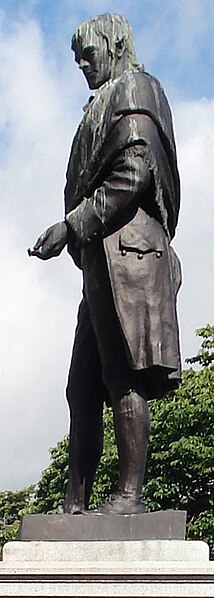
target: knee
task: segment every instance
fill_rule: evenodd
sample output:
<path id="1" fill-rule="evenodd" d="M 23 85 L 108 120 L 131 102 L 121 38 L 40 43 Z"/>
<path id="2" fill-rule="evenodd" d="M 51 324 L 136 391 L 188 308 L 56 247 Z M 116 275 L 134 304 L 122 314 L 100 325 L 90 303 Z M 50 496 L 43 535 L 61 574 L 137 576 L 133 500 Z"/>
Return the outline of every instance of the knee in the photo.
<path id="1" fill-rule="evenodd" d="M 142 430 L 143 436 L 148 438 L 151 431 L 150 416 L 148 404 L 146 399 L 134 389 L 130 389 L 121 397 L 113 395 L 112 399 L 113 409 L 115 417 L 123 415 L 126 420 L 132 422 L 138 422 Z"/>

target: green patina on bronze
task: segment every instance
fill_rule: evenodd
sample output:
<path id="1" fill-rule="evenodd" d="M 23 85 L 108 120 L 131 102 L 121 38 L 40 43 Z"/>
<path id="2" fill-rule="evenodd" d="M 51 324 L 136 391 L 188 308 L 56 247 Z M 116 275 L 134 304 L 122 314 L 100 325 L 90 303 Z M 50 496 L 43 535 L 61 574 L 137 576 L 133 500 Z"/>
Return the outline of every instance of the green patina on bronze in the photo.
<path id="1" fill-rule="evenodd" d="M 107 41 L 108 50 L 114 60 L 115 55 L 115 46 L 121 43 L 122 39 L 125 43 L 129 64 L 129 68 L 138 69 L 143 67 L 138 65 L 135 51 L 133 41 L 132 31 L 126 19 L 120 15 L 112 13 L 108 13 L 103 15 L 97 16 L 88 21 L 82 23 L 76 30 L 72 38 L 71 46 L 78 56 L 83 46 L 83 42 L 88 45 L 93 45 L 94 41 L 94 33 L 96 33 L 98 38 L 101 36 Z"/>

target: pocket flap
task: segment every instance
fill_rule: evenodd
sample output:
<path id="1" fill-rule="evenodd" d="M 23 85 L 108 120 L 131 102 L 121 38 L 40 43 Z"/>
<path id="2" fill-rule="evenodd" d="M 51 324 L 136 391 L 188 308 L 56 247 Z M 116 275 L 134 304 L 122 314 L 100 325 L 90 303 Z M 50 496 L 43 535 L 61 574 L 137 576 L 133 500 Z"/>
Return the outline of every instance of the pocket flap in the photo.
<path id="1" fill-rule="evenodd" d="M 133 219 L 121 229 L 120 240 L 120 249 L 123 248 L 128 250 L 126 251 L 134 251 L 145 254 L 153 251 L 158 252 L 163 252 L 166 246 L 166 240 L 164 230 L 160 223 L 148 215 L 140 208 Z"/>

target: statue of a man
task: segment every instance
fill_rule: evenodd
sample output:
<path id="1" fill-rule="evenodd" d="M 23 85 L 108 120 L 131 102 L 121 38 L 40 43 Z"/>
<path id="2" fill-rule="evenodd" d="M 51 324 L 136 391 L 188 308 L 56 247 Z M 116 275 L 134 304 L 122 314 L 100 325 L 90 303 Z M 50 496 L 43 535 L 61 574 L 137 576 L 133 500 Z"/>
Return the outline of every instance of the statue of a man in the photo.
<path id="1" fill-rule="evenodd" d="M 176 296 L 180 283 L 180 267 L 178 259 L 170 245 L 175 232 L 179 208 L 179 179 L 170 107 L 159 82 L 137 64 L 130 27 L 124 18 L 116 14 L 104 14 L 82 24 L 71 38 L 75 59 L 87 80 L 90 89 L 95 91 L 84 110 L 84 115 L 74 138 L 67 170 L 67 181 L 65 189 L 65 221 L 53 225 L 39 238 L 30 254 L 45 260 L 60 254 L 65 245 L 83 274 L 83 297 L 80 307 L 67 388 L 67 397 L 71 414 L 69 482 L 64 511 L 70 513 L 84 512 L 87 507 L 96 470 L 102 451 L 102 414 L 104 401 L 112 405 L 120 469 L 117 493 L 109 496 L 97 511 L 103 513 L 142 513 L 145 509 L 141 496 L 150 426 L 148 400 L 161 397 L 169 390 L 177 387 L 180 380 L 180 358 L 176 308 Z"/>

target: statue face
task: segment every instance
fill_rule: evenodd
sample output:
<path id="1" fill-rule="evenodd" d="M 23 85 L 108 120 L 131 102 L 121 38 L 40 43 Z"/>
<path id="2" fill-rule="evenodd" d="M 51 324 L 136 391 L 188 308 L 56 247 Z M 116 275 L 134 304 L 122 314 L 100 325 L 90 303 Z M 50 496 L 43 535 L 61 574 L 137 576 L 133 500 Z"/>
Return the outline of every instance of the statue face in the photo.
<path id="1" fill-rule="evenodd" d="M 81 47 L 78 51 L 75 51 L 75 59 L 79 66 L 79 67 L 83 72 L 90 89 L 94 89 L 98 88 L 110 78 L 111 74 L 112 57 L 109 55 L 107 45 L 106 39 L 99 35 L 90 27 L 86 32 L 82 39 L 82 43 Z"/>

